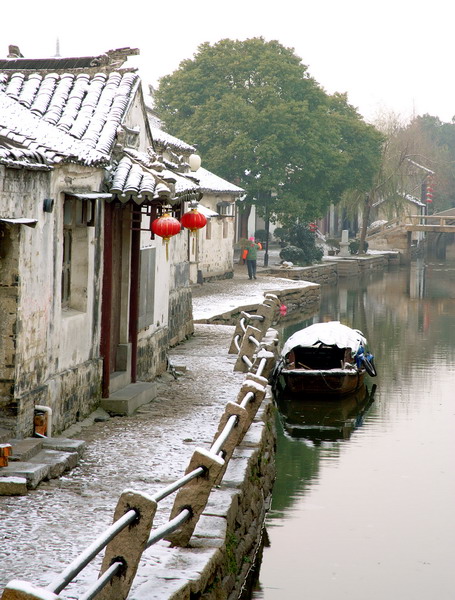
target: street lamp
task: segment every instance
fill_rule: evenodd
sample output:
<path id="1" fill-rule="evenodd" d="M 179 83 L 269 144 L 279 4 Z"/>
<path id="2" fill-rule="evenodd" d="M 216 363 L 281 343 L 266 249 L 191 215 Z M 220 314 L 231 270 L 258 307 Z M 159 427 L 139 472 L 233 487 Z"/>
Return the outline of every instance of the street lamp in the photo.
<path id="1" fill-rule="evenodd" d="M 194 172 L 198 170 L 201 166 L 201 157 L 197 154 L 194 153 L 189 156 L 189 165 L 192 172 Z"/>
<path id="2" fill-rule="evenodd" d="M 270 190 L 272 191 L 266 193 L 265 198 L 265 246 L 264 263 L 264 267 L 268 267 L 269 251 L 269 241 L 270 219 L 270 213 L 269 198 L 276 198 L 277 194 L 275 190 Z"/>

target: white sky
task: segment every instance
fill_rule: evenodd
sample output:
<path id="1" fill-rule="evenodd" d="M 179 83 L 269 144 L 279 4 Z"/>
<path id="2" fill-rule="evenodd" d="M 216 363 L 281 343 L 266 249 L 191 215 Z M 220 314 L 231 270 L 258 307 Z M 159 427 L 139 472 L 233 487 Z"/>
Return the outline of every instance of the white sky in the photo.
<path id="1" fill-rule="evenodd" d="M 221 3 L 216 0 L 196 0 L 192 3 L 179 0 L 160 2 L 85 0 L 68 1 L 62 0 L 18 0 L 11 2 L 3 1 L 1 11 L 0 56 L 7 57 L 9 43 L 18 45 L 25 57 L 54 56 L 58 37 L 61 56 L 82 56 L 102 53 L 110 49 L 128 46 L 140 49 L 141 76 L 155 85 L 158 78 L 174 71 L 181 61 L 194 55 L 199 44 L 207 41 L 213 43 L 223 38 L 242 39 L 261 36 L 268 40 L 275 39 L 285 46 L 291 47 L 308 67 L 310 73 L 327 92 L 347 92 L 349 100 L 367 120 L 372 120 L 381 112 L 392 111 L 406 120 L 414 114 L 428 113 L 450 122 L 455 114 L 455 67 L 454 54 L 455 4 L 449 0 L 434 0 L 430 3 L 419 0 L 315 0 L 308 2 L 300 0 L 231 0 Z"/>

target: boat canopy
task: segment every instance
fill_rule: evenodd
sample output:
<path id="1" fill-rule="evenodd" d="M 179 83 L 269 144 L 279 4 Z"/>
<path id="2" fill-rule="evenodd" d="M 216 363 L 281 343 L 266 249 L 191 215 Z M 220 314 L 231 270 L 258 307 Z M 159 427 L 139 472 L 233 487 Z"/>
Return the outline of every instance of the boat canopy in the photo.
<path id="1" fill-rule="evenodd" d="M 336 346 L 339 348 L 351 348 L 353 355 L 356 353 L 360 345 L 366 346 L 367 341 L 363 334 L 359 331 L 342 324 L 338 321 L 330 321 L 332 322 L 317 323 L 296 332 L 288 338 L 282 350 L 281 354 L 284 358 L 293 348 L 300 347 L 314 347 L 320 344 L 331 346 Z"/>

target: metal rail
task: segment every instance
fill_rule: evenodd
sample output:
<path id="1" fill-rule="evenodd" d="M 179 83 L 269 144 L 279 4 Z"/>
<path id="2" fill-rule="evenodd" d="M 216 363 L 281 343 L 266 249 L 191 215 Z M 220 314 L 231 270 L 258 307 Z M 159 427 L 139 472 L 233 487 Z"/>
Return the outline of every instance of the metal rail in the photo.
<path id="1" fill-rule="evenodd" d="M 189 509 L 183 509 L 179 514 L 179 515 L 172 520 L 160 527 L 155 530 L 153 534 L 151 534 L 148 540 L 146 547 L 148 548 L 179 528 L 183 524 L 191 518 L 192 514 Z"/>
<path id="2" fill-rule="evenodd" d="M 87 548 L 80 556 L 67 566 L 65 570 L 52 582 L 48 585 L 46 589 L 57 594 L 65 588 L 107 545 L 112 540 L 125 528 L 138 518 L 138 514 L 135 510 L 131 510 L 126 513 L 112 525 Z"/>
<path id="3" fill-rule="evenodd" d="M 86 593 L 79 597 L 79 600 L 93 600 L 98 594 L 121 570 L 125 565 L 121 562 L 115 562 L 101 575 L 94 585 L 92 585 Z"/>
<path id="4" fill-rule="evenodd" d="M 204 474 L 205 470 L 203 467 L 199 467 L 180 479 L 166 487 L 161 492 L 154 495 L 152 497 L 157 503 L 185 485 L 192 480 Z"/>

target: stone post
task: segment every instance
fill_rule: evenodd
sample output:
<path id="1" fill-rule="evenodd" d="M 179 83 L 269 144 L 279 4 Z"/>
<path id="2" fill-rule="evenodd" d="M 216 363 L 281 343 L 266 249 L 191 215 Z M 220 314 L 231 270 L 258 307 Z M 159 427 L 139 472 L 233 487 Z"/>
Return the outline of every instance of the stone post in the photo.
<path id="1" fill-rule="evenodd" d="M 177 493 L 171 513 L 170 520 L 174 519 L 183 510 L 188 508 L 191 512 L 191 518 L 173 533 L 169 534 L 165 539 L 175 546 L 186 546 L 190 540 L 197 523 L 207 503 L 211 491 L 220 472 L 224 465 L 224 460 L 213 453 L 207 452 L 205 449 L 199 448 L 195 450 L 185 474 L 188 474 L 200 467 L 205 468 L 205 473 L 184 485 Z"/>
<path id="2" fill-rule="evenodd" d="M 135 510 L 138 515 L 137 519 L 123 530 L 107 545 L 100 572 L 100 576 L 115 562 L 121 561 L 124 565 L 120 575 L 116 575 L 97 595 L 97 600 L 123 600 L 127 598 L 143 553 L 146 548 L 157 507 L 157 501 L 145 494 L 126 489 L 119 499 L 114 515 L 114 523 L 130 510 Z"/>
<path id="3" fill-rule="evenodd" d="M 340 245 L 340 251 L 339 256 L 346 257 L 350 256 L 349 249 L 349 231 L 347 230 L 342 230 L 342 233 Z"/>
<path id="4" fill-rule="evenodd" d="M 243 361 L 242 357 L 244 356 L 248 357 L 252 362 L 253 356 L 258 349 L 258 345 L 257 345 L 252 341 L 248 338 L 253 337 L 259 344 L 262 338 L 262 334 L 261 330 L 250 325 L 247 328 L 242 341 L 236 362 L 234 366 L 234 371 L 248 372 L 249 368 L 247 364 Z"/>
<path id="5" fill-rule="evenodd" d="M 24 581 L 18 580 L 13 580 L 8 583 L 3 592 L 1 600 L 60 600 L 61 597 L 45 589 L 40 588 Z"/>

